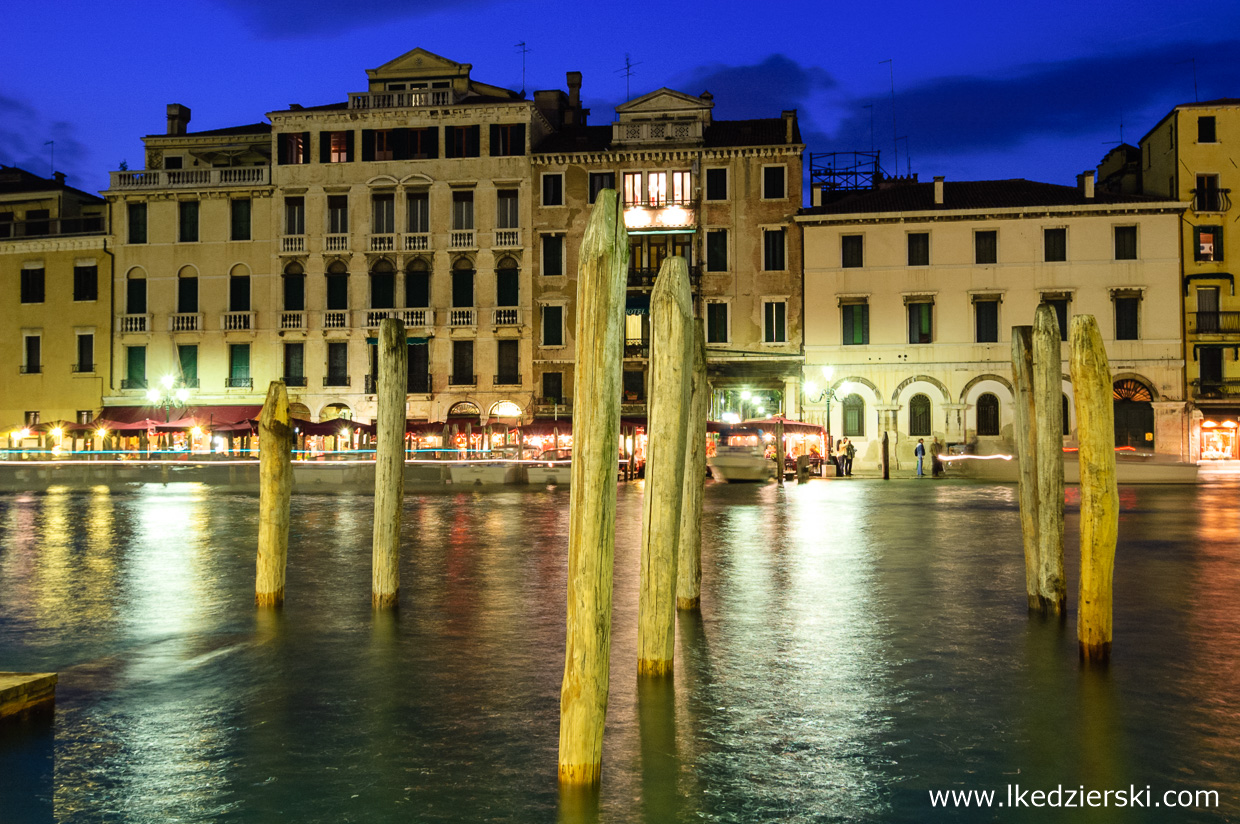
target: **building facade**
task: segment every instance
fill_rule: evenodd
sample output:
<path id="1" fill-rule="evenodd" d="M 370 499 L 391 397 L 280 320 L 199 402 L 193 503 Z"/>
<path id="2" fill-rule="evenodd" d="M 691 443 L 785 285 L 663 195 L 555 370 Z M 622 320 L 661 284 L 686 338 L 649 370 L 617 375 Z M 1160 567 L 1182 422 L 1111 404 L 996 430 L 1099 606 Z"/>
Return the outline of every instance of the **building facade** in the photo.
<path id="1" fill-rule="evenodd" d="M 1018 180 L 966 182 L 901 183 L 848 194 L 798 215 L 805 245 L 805 382 L 801 399 L 802 416 L 854 441 L 861 465 L 878 463 L 882 434 L 888 433 L 896 461 L 911 463 L 916 442 L 966 445 L 976 453 L 1013 453 L 1013 401 L 1010 327 L 1031 324 L 1039 302 L 1055 306 L 1065 339 L 1072 314 L 1096 315 L 1104 337 L 1115 383 L 1117 443 L 1182 458 L 1187 446 L 1180 337 L 1178 233 L 1185 202 L 1095 191 L 1091 173 L 1076 188 Z M 1076 430 L 1064 343 L 1064 436 L 1071 443 Z"/>
<path id="2" fill-rule="evenodd" d="M 111 293 L 112 278 L 111 253 L 108 247 L 106 204 L 102 199 L 68 186 L 62 173 L 46 179 L 14 167 L 0 167 L 0 288 L 4 334 L 0 334 L 0 361 L 7 365 L 0 375 L 0 426 L 27 428 L 62 421 L 89 423 L 93 419 L 109 377 L 112 332 Z"/>

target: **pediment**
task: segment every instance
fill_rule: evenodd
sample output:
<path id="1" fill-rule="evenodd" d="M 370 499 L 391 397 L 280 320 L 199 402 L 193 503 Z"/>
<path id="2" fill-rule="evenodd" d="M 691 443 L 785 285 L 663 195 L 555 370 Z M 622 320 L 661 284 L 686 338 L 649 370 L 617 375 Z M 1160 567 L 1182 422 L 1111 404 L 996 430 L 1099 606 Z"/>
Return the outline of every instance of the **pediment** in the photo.
<path id="1" fill-rule="evenodd" d="M 412 50 L 374 69 L 367 70 L 368 78 L 379 79 L 393 77 L 410 77 L 423 76 L 468 75 L 472 65 L 457 63 L 420 47 Z"/>
<path id="2" fill-rule="evenodd" d="M 703 112 L 713 108 L 713 100 L 705 99 L 664 87 L 616 107 L 617 115 L 643 115 Z"/>

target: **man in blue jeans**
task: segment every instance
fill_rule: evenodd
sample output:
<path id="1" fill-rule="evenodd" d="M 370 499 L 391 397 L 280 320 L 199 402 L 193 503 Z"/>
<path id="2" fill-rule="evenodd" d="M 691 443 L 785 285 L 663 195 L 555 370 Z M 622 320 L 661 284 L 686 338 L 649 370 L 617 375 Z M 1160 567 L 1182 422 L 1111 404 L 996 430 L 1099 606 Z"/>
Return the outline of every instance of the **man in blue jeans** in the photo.
<path id="1" fill-rule="evenodd" d="M 915 448 L 914 453 L 917 459 L 917 469 L 916 473 L 917 477 L 924 477 L 923 466 L 923 462 L 926 452 L 924 444 L 924 439 L 919 438 L 917 446 Z"/>

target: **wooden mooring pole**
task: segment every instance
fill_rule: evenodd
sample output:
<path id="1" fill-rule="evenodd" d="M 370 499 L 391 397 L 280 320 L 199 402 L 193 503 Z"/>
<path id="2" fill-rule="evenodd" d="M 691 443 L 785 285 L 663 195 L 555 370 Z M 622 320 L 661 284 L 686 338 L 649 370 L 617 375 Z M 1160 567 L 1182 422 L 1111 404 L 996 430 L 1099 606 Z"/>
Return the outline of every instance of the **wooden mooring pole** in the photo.
<path id="1" fill-rule="evenodd" d="M 558 778 L 562 785 L 597 785 L 601 776 L 602 741 L 608 698 L 620 410 L 622 346 L 628 243 L 620 202 L 614 189 L 600 191 L 590 215 L 581 246 L 577 289 L 576 358 L 574 385 L 574 433 L 568 549 L 566 645 L 561 697 L 558 761 Z"/>
<path id="2" fill-rule="evenodd" d="M 1084 662 L 1106 663 L 1109 659 L 1112 641 L 1112 585 L 1118 530 L 1119 505 L 1115 462 L 1113 390 L 1108 360 L 1096 319 L 1091 315 L 1077 315 L 1071 320 L 1070 373 L 1074 391 L 1080 463 L 1080 572 L 1077 627 L 1080 656 Z"/>
<path id="3" fill-rule="evenodd" d="M 284 603 L 292 483 L 291 450 L 294 439 L 286 387 L 283 381 L 271 381 L 259 422 L 260 444 L 260 503 L 255 599 L 256 605 L 279 607 Z"/>
<path id="4" fill-rule="evenodd" d="M 706 463 L 705 449 L 706 423 L 710 398 L 710 390 L 706 368 L 704 329 L 703 321 L 699 318 L 694 321 L 693 340 L 694 349 L 691 398 L 687 436 L 677 569 L 677 608 L 681 610 L 695 610 L 700 608 L 701 569 L 701 522 Z"/>
<path id="5" fill-rule="evenodd" d="M 1041 596 L 1039 585 L 1040 567 L 1038 526 L 1037 421 L 1035 411 L 1033 377 L 1033 326 L 1017 326 L 1012 328 L 1012 358 L 1013 366 L 1015 443 L 1019 470 L 1018 496 L 1025 564 L 1028 609 L 1032 612 L 1044 612 L 1047 608 Z"/>
<path id="6" fill-rule="evenodd" d="M 655 676 L 671 674 L 673 666 L 678 545 L 680 534 L 688 415 L 691 401 L 694 354 L 692 303 L 687 262 L 683 257 L 673 256 L 663 262 L 651 295 L 650 407 L 641 546 L 638 637 L 638 674 Z"/>
<path id="7" fill-rule="evenodd" d="M 1061 336 L 1054 308 L 1044 303 L 1037 307 L 1033 332 L 1033 381 L 1035 400 L 1037 455 L 1039 562 L 1039 594 L 1048 613 L 1063 616 L 1066 600 L 1066 583 L 1064 569 L 1064 492 Z"/>
<path id="8" fill-rule="evenodd" d="M 372 561 L 372 608 L 396 608 L 399 600 L 399 563 L 401 512 L 403 504 L 405 454 L 403 447 L 407 385 L 407 351 L 405 329 L 399 318 L 385 318 L 380 325 L 378 348 L 376 461 Z"/>

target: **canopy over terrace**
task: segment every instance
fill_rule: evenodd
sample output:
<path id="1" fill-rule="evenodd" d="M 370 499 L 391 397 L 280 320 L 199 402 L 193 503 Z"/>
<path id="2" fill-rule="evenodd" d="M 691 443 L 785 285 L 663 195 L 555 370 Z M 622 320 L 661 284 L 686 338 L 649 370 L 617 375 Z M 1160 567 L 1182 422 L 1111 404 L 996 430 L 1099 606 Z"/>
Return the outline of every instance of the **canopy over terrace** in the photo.
<path id="1" fill-rule="evenodd" d="M 240 431 L 252 429 L 250 422 L 258 417 L 261 412 L 261 405 L 188 406 L 162 413 L 158 407 L 148 406 L 105 407 L 91 424 L 92 428 L 118 432 L 135 432 L 153 429 L 160 430 L 183 430 L 197 427 L 211 431 Z"/>

